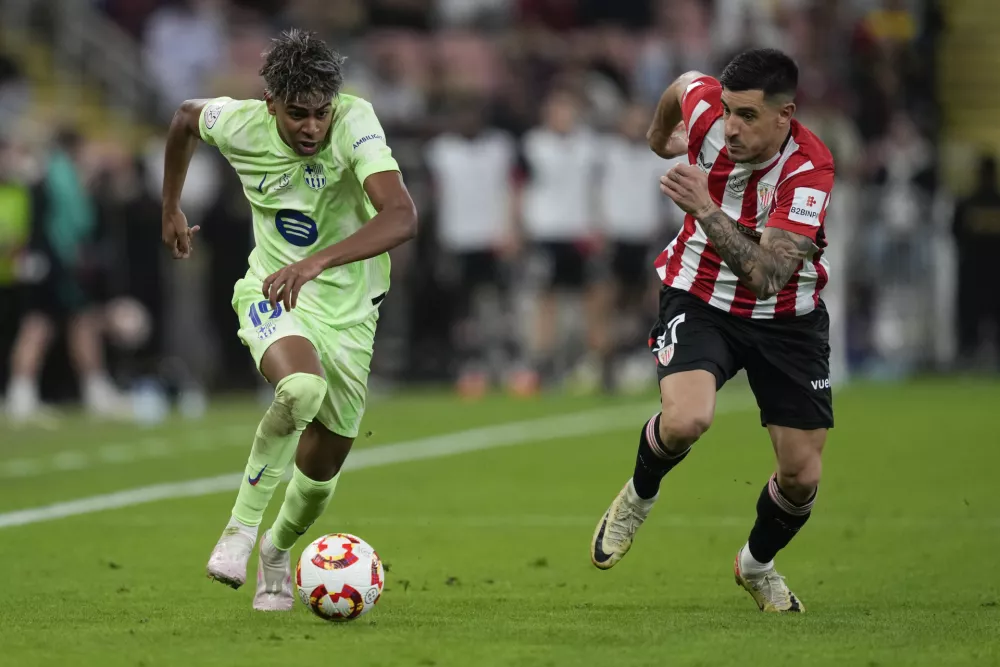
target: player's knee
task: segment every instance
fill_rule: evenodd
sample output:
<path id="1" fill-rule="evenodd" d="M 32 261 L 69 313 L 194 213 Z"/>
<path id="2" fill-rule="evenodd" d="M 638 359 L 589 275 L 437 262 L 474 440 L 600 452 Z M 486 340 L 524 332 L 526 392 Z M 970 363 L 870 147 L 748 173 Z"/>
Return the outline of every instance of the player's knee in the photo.
<path id="1" fill-rule="evenodd" d="M 784 493 L 792 500 L 796 502 L 805 502 L 814 494 L 819 485 L 821 477 L 821 465 L 818 459 L 790 469 L 778 469 L 778 483 Z"/>
<path id="2" fill-rule="evenodd" d="M 277 384 L 275 392 L 275 404 L 283 407 L 291 430 L 301 430 L 312 421 L 318 413 L 327 392 L 327 382 L 323 377 L 309 373 L 294 373 L 283 379 Z"/>
<path id="3" fill-rule="evenodd" d="M 691 412 L 683 414 L 673 411 L 661 415 L 660 428 L 660 436 L 662 441 L 672 450 L 682 451 L 693 444 L 710 428 L 712 419 L 710 414 L 705 413 Z"/>

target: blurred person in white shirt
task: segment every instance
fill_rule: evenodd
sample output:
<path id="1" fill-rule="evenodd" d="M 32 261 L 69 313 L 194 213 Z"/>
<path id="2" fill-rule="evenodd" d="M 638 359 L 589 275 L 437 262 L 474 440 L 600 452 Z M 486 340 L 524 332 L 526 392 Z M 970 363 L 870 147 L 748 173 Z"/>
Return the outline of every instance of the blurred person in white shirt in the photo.
<path id="1" fill-rule="evenodd" d="M 590 326 L 605 326 L 609 329 L 602 335 L 609 341 L 610 353 L 607 359 L 615 361 L 615 368 L 632 353 L 638 351 L 644 368 L 649 367 L 645 345 L 647 331 L 643 329 L 648 306 L 655 308 L 658 284 L 652 264 L 654 248 L 672 215 L 674 219 L 678 218 L 676 206 L 659 192 L 659 178 L 674 165 L 685 162 L 683 156 L 667 161 L 650 151 L 645 135 L 651 111 L 639 104 L 630 104 L 621 115 L 617 133 L 604 136 L 600 190 L 601 213 L 607 264 L 611 279 L 602 283 L 604 289 L 600 300 L 604 314 Z"/>
<path id="2" fill-rule="evenodd" d="M 458 389 L 464 396 L 479 396 L 489 387 L 491 368 L 501 365 L 511 343 L 509 332 L 510 318 L 504 255 L 516 247 L 513 229 L 512 187 L 517 151 L 514 139 L 505 132 L 487 125 L 485 100 L 472 96 L 459 101 L 449 130 L 429 141 L 425 156 L 436 194 L 437 214 L 437 240 L 446 257 L 446 265 L 457 298 L 451 344 L 458 354 Z"/>
<path id="3" fill-rule="evenodd" d="M 600 315 L 598 293 L 593 289 L 592 262 L 598 241 L 597 174 L 601 155 L 599 137 L 580 121 L 581 103 L 575 94 L 565 89 L 554 89 L 543 104 L 541 125 L 529 130 L 523 139 L 523 166 L 525 173 L 520 212 L 524 238 L 538 267 L 533 333 L 530 337 L 531 369 L 516 383 L 518 390 L 527 393 L 537 389 L 541 380 L 554 377 L 561 361 L 574 362 L 562 358 L 559 324 L 561 303 L 574 306 L 584 301 L 588 323 Z M 588 369 L 586 383 L 594 384 L 594 369 L 599 369 L 607 345 L 600 335 L 604 329 L 585 326 L 587 354 L 577 369 Z M 577 388 L 586 389 L 578 381 Z"/>

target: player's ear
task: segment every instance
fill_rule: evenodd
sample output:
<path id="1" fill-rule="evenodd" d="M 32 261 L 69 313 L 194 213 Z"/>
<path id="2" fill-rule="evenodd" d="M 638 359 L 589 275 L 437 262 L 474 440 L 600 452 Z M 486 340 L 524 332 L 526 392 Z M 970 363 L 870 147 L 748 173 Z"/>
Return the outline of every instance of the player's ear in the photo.
<path id="1" fill-rule="evenodd" d="M 786 127 L 791 121 L 796 110 L 796 106 L 794 101 L 788 101 L 781 105 L 778 110 L 779 112 L 779 123 L 782 127 Z"/>
<path id="2" fill-rule="evenodd" d="M 269 91 L 265 91 L 264 95 L 264 99 L 267 105 L 267 109 L 270 115 L 275 116 L 276 114 L 275 102 Z"/>

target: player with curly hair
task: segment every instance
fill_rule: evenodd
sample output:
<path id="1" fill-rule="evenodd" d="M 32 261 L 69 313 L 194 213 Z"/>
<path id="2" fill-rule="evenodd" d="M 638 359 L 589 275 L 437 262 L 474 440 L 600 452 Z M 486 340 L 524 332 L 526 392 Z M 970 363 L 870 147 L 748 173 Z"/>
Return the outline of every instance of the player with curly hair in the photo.
<path id="1" fill-rule="evenodd" d="M 162 240 L 177 260 L 189 257 L 198 226 L 189 227 L 179 202 L 189 162 L 199 139 L 218 148 L 237 172 L 252 210 L 255 241 L 246 275 L 236 283 L 232 303 L 240 322 L 238 335 L 250 351 L 260 372 L 275 389 L 274 399 L 257 428 L 246 469 L 230 519 L 206 565 L 209 577 L 235 588 L 242 586 L 264 511 L 294 456 L 291 480 L 275 524 L 260 539 L 258 581 L 253 606 L 259 610 L 291 610 L 293 603 L 289 549 L 329 505 L 364 412 L 378 309 L 389 288 L 389 250 L 415 237 L 418 216 L 370 103 L 341 92 L 343 59 L 313 34 L 292 29 L 273 41 L 260 72 L 266 83 L 265 100 L 203 99 L 186 101 L 175 114 L 168 133 L 163 187 Z"/>

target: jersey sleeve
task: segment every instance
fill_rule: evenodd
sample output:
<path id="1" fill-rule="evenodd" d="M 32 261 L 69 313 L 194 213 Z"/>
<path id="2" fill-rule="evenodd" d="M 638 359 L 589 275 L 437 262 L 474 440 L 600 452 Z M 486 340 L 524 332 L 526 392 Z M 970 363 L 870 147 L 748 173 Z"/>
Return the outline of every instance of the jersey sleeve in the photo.
<path id="1" fill-rule="evenodd" d="M 229 97 L 219 97 L 209 100 L 204 106 L 200 115 L 199 122 L 200 136 L 207 144 L 217 147 L 224 155 L 229 153 L 232 145 L 232 140 L 237 131 L 244 126 L 246 121 L 245 114 L 241 112 L 249 105 L 257 102 L 253 100 L 235 100 Z"/>
<path id="2" fill-rule="evenodd" d="M 775 207 L 768 219 L 765 227 L 772 227 L 803 235 L 815 241 L 824 223 L 834 181 L 834 170 L 831 166 L 815 170 L 812 170 L 793 176 L 778 186 Z"/>
<path id="3" fill-rule="evenodd" d="M 358 181 L 362 184 L 371 174 L 388 171 L 401 171 L 386 142 L 384 130 L 378 120 L 370 103 L 357 99 L 342 121 L 342 130 L 336 134 L 340 153 L 346 157 Z"/>
<path id="4" fill-rule="evenodd" d="M 702 76 L 691 82 L 682 94 L 681 99 L 682 116 L 688 137 L 689 152 L 693 150 L 696 155 L 705 137 L 721 111 L 721 85 L 715 78 L 708 76 Z"/>

